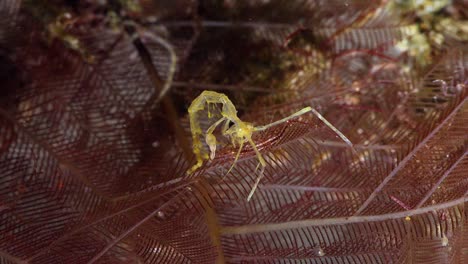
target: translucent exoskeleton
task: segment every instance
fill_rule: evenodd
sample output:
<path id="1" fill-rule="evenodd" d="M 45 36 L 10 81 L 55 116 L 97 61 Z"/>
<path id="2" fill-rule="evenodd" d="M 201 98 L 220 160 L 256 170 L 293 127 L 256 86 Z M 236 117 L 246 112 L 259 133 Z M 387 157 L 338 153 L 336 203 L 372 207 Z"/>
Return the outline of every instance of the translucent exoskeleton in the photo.
<path id="1" fill-rule="evenodd" d="M 249 143 L 255 152 L 259 162 L 257 169 L 260 167 L 260 171 L 255 183 L 247 199 L 249 201 L 254 193 L 263 175 L 264 170 L 266 166 L 266 162 L 261 153 L 260 153 L 252 139 L 252 134 L 258 131 L 262 131 L 274 126 L 281 124 L 308 112 L 312 112 L 344 140 L 348 144 L 352 146 L 352 144 L 341 132 L 332 125 L 319 113 L 314 109 L 310 107 L 306 107 L 291 115 L 282 119 L 266 125 L 261 126 L 257 126 L 239 119 L 236 108 L 226 95 L 212 91 L 203 91 L 191 104 L 188 110 L 193 143 L 193 149 L 196 159 L 196 163 L 188 171 L 189 174 L 193 173 L 203 165 L 204 160 L 214 159 L 216 153 L 217 141 L 213 133 L 218 126 L 222 124 L 221 133 L 224 137 L 228 138 L 233 146 L 239 146 L 236 156 L 232 165 L 226 174 L 228 174 L 237 162 L 244 144 Z M 205 131 L 202 130 L 200 123 L 197 117 L 197 113 L 204 110 L 208 106 L 208 115 L 211 116 L 210 105 L 221 104 L 221 118 L 216 121 Z M 209 156 L 200 139 L 203 135 L 210 151 Z"/>

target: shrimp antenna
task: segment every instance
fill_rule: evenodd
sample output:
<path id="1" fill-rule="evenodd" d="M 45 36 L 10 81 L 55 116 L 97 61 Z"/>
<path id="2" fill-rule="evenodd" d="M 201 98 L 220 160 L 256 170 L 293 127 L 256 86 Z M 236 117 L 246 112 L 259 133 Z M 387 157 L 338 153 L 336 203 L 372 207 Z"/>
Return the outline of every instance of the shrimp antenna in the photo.
<path id="1" fill-rule="evenodd" d="M 347 144 L 354 150 L 354 146 L 352 142 L 338 129 L 334 126 L 324 117 L 317 111 L 313 108 L 311 108 L 309 107 L 313 114 L 315 115 L 331 129 Z"/>
<path id="2" fill-rule="evenodd" d="M 255 127 L 255 131 L 262 131 L 274 126 L 278 125 L 297 117 L 304 114 L 308 112 L 311 112 L 333 131 L 347 144 L 351 147 L 354 148 L 354 146 L 350 140 L 338 129 L 334 126 L 322 115 L 316 110 L 314 108 L 310 107 L 306 107 L 291 115 L 280 120 L 274 122 L 267 125 Z"/>

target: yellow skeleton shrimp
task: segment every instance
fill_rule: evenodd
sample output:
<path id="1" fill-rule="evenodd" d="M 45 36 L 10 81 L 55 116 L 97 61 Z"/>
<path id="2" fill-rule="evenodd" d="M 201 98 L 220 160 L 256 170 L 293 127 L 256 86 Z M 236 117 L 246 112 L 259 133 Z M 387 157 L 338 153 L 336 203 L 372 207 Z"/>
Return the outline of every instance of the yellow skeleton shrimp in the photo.
<path id="1" fill-rule="evenodd" d="M 216 151 L 217 141 L 213 133 L 217 126 L 225 122 L 221 130 L 222 135 L 230 139 L 233 146 L 240 145 L 233 163 L 227 174 L 231 171 L 238 159 L 244 144 L 249 143 L 255 152 L 259 162 L 258 166 L 261 167 L 259 175 L 247 199 L 249 201 L 254 193 L 263 175 L 264 170 L 266 166 L 266 162 L 253 141 L 252 136 L 253 132 L 262 131 L 285 122 L 308 112 L 312 112 L 338 135 L 342 139 L 349 145 L 353 147 L 351 142 L 337 129 L 331 124 L 319 113 L 314 109 L 310 107 L 306 107 L 295 113 L 285 118 L 263 126 L 254 127 L 251 123 L 245 122 L 239 119 L 236 108 L 226 95 L 212 91 L 203 91 L 191 104 L 188 110 L 189 114 L 193 143 L 193 149 L 196 159 L 196 164 L 191 167 L 187 173 L 191 174 L 202 166 L 204 160 L 214 159 Z M 222 117 L 211 125 L 205 132 L 205 140 L 210 150 L 210 155 L 207 154 L 200 139 L 203 134 L 203 132 L 198 121 L 197 112 L 204 110 L 206 104 L 208 108 L 208 115 L 211 116 L 209 109 L 209 104 L 222 104 L 221 115 Z M 231 122 L 234 125 L 230 126 Z"/>

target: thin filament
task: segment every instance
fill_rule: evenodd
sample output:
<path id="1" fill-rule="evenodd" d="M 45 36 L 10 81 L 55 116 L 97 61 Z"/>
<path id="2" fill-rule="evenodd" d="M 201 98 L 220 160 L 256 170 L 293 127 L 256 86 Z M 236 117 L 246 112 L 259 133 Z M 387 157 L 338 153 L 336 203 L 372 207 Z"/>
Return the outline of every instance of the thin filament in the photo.
<path id="1" fill-rule="evenodd" d="M 255 131 L 262 131 L 274 126 L 281 124 L 289 120 L 313 110 L 311 107 L 305 107 L 299 111 L 289 116 L 264 126 L 255 127 Z"/>
<path id="2" fill-rule="evenodd" d="M 156 42 L 162 46 L 169 52 L 170 58 L 171 63 L 170 64 L 166 81 L 155 102 L 157 105 L 162 98 L 169 90 L 172 85 L 174 75 L 175 75 L 176 68 L 177 62 L 177 56 L 174 50 L 174 49 L 170 43 L 164 39 L 148 31 L 142 31 L 141 29 L 140 34 Z"/>
<path id="3" fill-rule="evenodd" d="M 226 174 L 226 175 L 230 173 L 230 172 L 233 168 L 237 161 L 240 155 L 244 143 L 242 142 L 241 141 L 239 149 L 237 153 L 234 161 L 230 168 Z"/>
<path id="4" fill-rule="evenodd" d="M 262 166 L 262 167 L 254 185 L 247 198 L 247 201 L 251 201 L 250 200 L 255 192 L 258 186 L 260 181 L 263 177 L 264 169 L 265 171 L 265 166 Z M 256 172 L 258 168 L 261 164 L 260 162 L 259 162 L 255 170 L 255 172 Z"/>
<path id="5" fill-rule="evenodd" d="M 255 171 L 255 173 L 260 165 L 262 167 L 259 175 L 251 191 L 248 196 L 247 201 L 250 201 L 258 186 L 261 179 L 262 179 L 264 170 L 266 166 L 266 163 L 261 154 L 258 150 L 255 144 L 252 140 L 253 139 L 249 139 L 249 142 L 252 146 L 259 160 L 259 163 L 256 168 Z"/>
<path id="6" fill-rule="evenodd" d="M 334 126 L 317 111 L 315 109 L 311 108 L 310 107 L 310 111 L 311 111 L 323 122 L 331 129 L 346 143 L 351 147 L 354 149 L 352 142 L 340 131 Z"/>

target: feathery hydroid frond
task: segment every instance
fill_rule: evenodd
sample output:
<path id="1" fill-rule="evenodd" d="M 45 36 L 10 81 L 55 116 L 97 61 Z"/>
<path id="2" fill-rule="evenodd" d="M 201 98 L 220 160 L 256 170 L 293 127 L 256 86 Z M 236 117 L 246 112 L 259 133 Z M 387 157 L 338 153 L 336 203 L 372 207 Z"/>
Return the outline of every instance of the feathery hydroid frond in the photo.
<path id="1" fill-rule="evenodd" d="M 37 3 L 33 1 L 0 1 L 0 155 L 0 263 L 420 263 L 467 263 L 468 127 L 467 54 L 462 35 L 463 4 L 456 0 L 441 6 L 424 6 L 431 15 L 421 16 L 422 11 L 396 5 L 390 1 L 287 1 L 145 1 L 139 11 L 127 1 L 101 1 Z M 191 137 L 185 109 L 202 89 L 216 89 L 232 98 L 241 119 L 260 127 L 311 105 L 353 143 L 353 149 L 311 112 L 252 135 L 254 143 L 266 161 L 264 176 L 250 202 L 245 200 L 256 180 L 257 157 L 251 145 L 244 147 L 235 166 L 227 175 L 238 149 L 220 140 L 216 157 L 190 176 L 185 173 L 194 163 L 182 139 Z M 157 100 L 165 82 L 174 84 L 161 101 Z M 145 38 L 143 31 L 155 35 L 166 44 Z M 200 119 L 201 128 L 209 128 L 211 119 Z M 132 35 L 130 24 L 141 34 Z M 174 83 L 167 78 L 174 72 Z"/>

